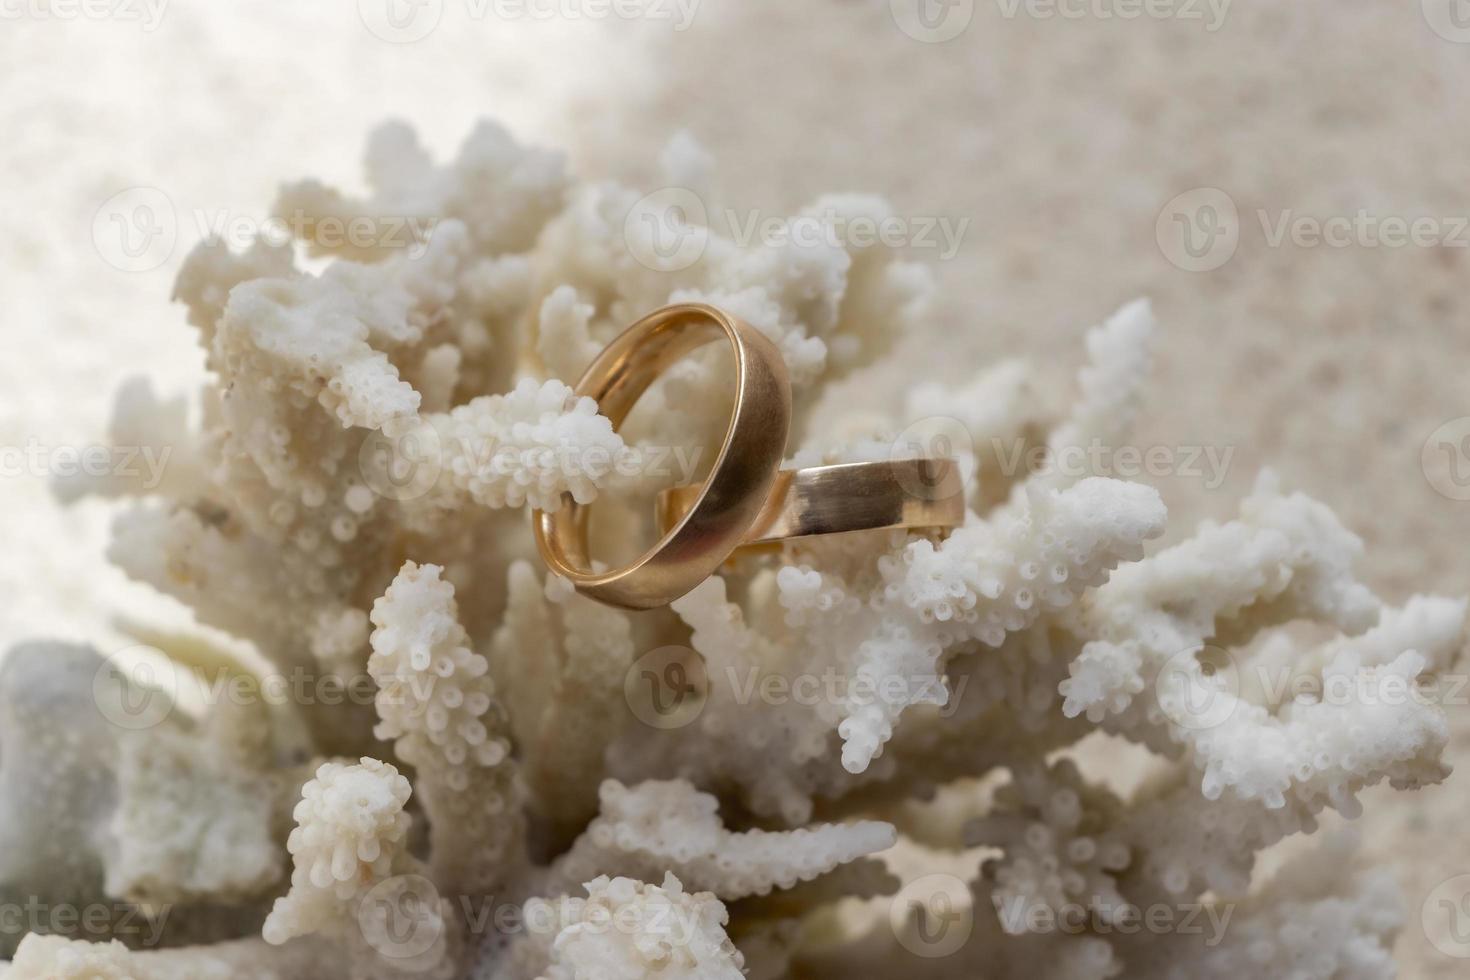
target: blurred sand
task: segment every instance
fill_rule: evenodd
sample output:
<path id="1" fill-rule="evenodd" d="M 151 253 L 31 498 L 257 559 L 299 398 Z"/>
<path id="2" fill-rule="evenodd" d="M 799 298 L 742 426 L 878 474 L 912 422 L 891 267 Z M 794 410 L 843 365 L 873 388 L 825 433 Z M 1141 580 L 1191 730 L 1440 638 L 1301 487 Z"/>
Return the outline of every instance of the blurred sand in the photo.
<path id="1" fill-rule="evenodd" d="M 362 136 L 390 114 L 414 122 L 437 153 L 449 153 L 478 115 L 496 115 L 524 139 L 568 148 L 579 173 L 650 179 L 659 147 L 686 126 L 713 151 L 730 205 L 778 216 L 827 190 L 879 191 L 904 215 L 971 220 L 959 255 L 939 265 L 945 300 L 931 336 L 913 338 L 909 352 L 923 368 L 951 377 L 999 355 L 1026 353 L 1065 376 L 1079 360 L 1081 330 L 1137 294 L 1150 296 L 1166 329 L 1138 445 L 1234 447 L 1228 478 L 1217 489 L 1185 476 L 1161 479 L 1176 537 L 1202 517 L 1226 518 L 1263 464 L 1330 504 L 1366 541 L 1365 577 L 1393 601 L 1415 590 L 1470 592 L 1470 504 L 1438 494 L 1421 469 L 1421 447 L 1441 423 L 1470 414 L 1466 247 L 1272 246 L 1257 215 L 1470 216 L 1465 160 L 1470 159 L 1470 46 L 1437 35 L 1415 0 L 1311 0 L 1234 3 L 1215 32 L 1202 21 L 1005 16 L 1009 1 L 978 0 L 963 34 L 943 44 L 921 43 L 898 29 L 887 0 L 703 0 L 688 31 L 666 22 L 470 19 L 466 0 L 446 0 L 439 28 L 417 43 L 387 44 L 364 27 L 355 0 L 265 4 L 175 0 L 152 33 L 136 23 L 32 17 L 0 22 L 0 174 L 0 297 L 0 446 L 77 446 L 98 439 L 119 380 L 143 372 L 172 394 L 199 382 L 201 358 L 168 292 L 178 263 L 198 234 L 191 220 L 162 268 L 126 274 L 103 263 L 90 237 L 94 213 L 113 193 L 142 184 L 164 190 L 181 216 L 214 207 L 261 218 L 279 180 L 307 175 L 356 186 Z M 0 532 L 11 551 L 1 574 L 0 642 L 40 633 L 107 642 L 113 615 L 177 615 L 103 565 L 106 508 L 56 511 L 37 476 L 0 478 Z M 1390 801 L 1373 795 L 1361 824 L 1370 858 L 1399 867 L 1410 916 L 1399 948 L 1405 977 L 1463 976 L 1463 964 L 1436 951 L 1420 927 L 1420 904 L 1438 882 L 1468 870 L 1464 779 Z M 1172 197 L 1202 186 L 1222 189 L 1239 209 L 1239 250 L 1217 270 L 1187 273 L 1167 260 L 1155 223 Z M 1470 759 L 1470 722 L 1459 708 L 1453 758 Z"/>

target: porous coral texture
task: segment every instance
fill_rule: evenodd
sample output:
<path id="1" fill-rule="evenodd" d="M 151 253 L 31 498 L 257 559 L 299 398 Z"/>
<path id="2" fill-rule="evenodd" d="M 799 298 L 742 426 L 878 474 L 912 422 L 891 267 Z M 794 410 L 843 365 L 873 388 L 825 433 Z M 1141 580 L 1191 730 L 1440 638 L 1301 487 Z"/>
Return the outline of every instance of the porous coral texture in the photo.
<path id="1" fill-rule="evenodd" d="M 893 215 L 881 198 L 823 197 L 796 217 L 833 233 L 745 243 L 677 208 L 648 223 L 643 189 L 571 178 L 558 154 L 524 147 L 491 122 L 475 129 L 452 162 L 436 164 L 404 123 L 390 123 L 370 137 L 363 196 L 300 180 L 282 190 L 276 211 L 301 216 L 302 247 L 201 245 L 183 263 L 176 290 L 214 373 L 191 426 L 184 400 L 132 382 L 117 399 L 116 438 L 171 451 L 159 481 L 69 478 L 57 492 L 125 499 L 111 554 L 126 572 L 189 605 L 198 621 L 251 648 L 249 696 L 275 677 L 309 681 L 268 711 L 217 699 L 129 729 L 142 685 L 119 663 L 79 647 L 33 646 L 14 651 L 0 676 L 1 898 L 43 893 L 48 902 L 168 903 L 174 918 L 144 950 L 112 921 L 92 946 L 67 936 L 25 936 L 11 977 L 425 977 L 533 980 L 778 977 L 1388 977 L 1400 912 L 1383 876 L 1354 867 L 1351 839 L 1339 836 L 1259 880 L 1261 851 L 1315 830 L 1326 812 L 1354 817 L 1366 786 L 1409 790 L 1444 779 L 1445 719 L 1431 682 L 1462 652 L 1466 601 L 1425 594 L 1385 603 L 1354 576 L 1364 545 L 1329 509 L 1264 475 L 1231 521 L 1172 529 L 1157 491 L 1074 464 L 1127 443 L 1151 364 L 1152 309 L 1133 301 L 1085 334 L 1071 409 L 1051 364 L 980 364 L 962 385 L 891 377 L 890 346 L 925 323 L 935 291 L 929 270 L 880 242 L 846 242 L 839 229 Z M 733 560 L 669 608 L 636 615 L 596 604 L 539 565 L 526 508 L 595 501 L 594 552 L 652 539 L 650 495 L 713 460 L 731 391 L 731 366 L 713 346 L 669 368 L 620 432 L 568 384 L 633 319 L 677 300 L 717 304 L 748 320 L 781 350 L 793 377 L 792 462 L 881 461 L 944 446 L 966 474 L 967 516 L 948 536 L 888 531 L 811 538 Z M 662 156 L 668 182 L 715 201 L 710 157 L 682 136 Z M 390 240 L 327 246 L 312 230 L 327 219 L 404 230 Z M 1152 763 L 1137 787 L 1110 786 L 1102 763 L 1124 745 Z M 673 261 L 656 236 L 673 231 L 701 246 Z M 180 675 L 197 670 L 182 642 L 158 648 Z"/>

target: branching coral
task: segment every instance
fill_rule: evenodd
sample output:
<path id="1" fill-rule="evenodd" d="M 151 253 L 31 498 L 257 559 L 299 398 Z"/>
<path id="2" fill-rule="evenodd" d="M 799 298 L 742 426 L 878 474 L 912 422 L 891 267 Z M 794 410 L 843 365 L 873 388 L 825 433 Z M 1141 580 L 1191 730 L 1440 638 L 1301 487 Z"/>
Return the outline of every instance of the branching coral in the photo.
<path id="1" fill-rule="evenodd" d="M 593 976 L 624 980 L 653 976 L 693 980 L 737 980 L 742 977 L 742 958 L 724 931 L 728 914 L 711 893 L 687 893 L 677 877 L 669 873 L 658 887 L 624 877 L 600 876 L 586 884 L 587 898 L 564 898 L 555 902 L 533 899 L 526 908 L 528 938 L 510 956 L 519 975 L 538 977 L 542 980 L 573 980 Z"/>
<path id="2" fill-rule="evenodd" d="M 35 645 L 12 652 L 0 682 L 2 893 L 9 899 L 164 906 L 176 913 L 144 951 L 111 918 L 92 947 L 63 936 L 26 936 L 13 976 L 433 976 L 478 978 L 888 976 L 1164 977 L 1257 974 L 1268 960 L 1302 977 L 1386 977 L 1398 918 L 1382 877 L 1354 870 L 1349 845 L 1336 841 L 1251 888 L 1259 853 L 1334 811 L 1353 817 L 1363 787 L 1412 788 L 1444 779 L 1445 722 L 1430 681 L 1453 664 L 1464 642 L 1466 602 L 1426 595 L 1387 605 L 1354 576 L 1363 545 L 1326 507 L 1264 476 L 1233 518 L 1147 549 L 1167 528 L 1160 494 L 1077 463 L 1127 443 L 1151 360 L 1152 310 L 1132 302 L 1089 332 L 1072 409 L 1052 404 L 1050 372 L 1016 359 L 955 385 L 920 380 L 892 349 L 926 323 L 933 277 L 882 243 L 845 241 L 840 229 L 892 216 L 879 198 L 825 197 L 791 218 L 822 233 L 744 244 L 664 200 L 709 199 L 710 158 L 685 136 L 665 152 L 666 192 L 571 180 L 557 154 L 523 148 L 492 123 L 475 130 L 452 163 L 439 166 L 397 122 L 369 139 L 366 194 L 356 198 L 308 180 L 286 186 L 276 203 L 303 247 L 201 245 L 185 261 L 176 287 L 214 375 L 191 425 L 186 403 L 133 382 L 118 397 L 113 434 L 166 462 L 153 480 L 72 478 L 57 493 L 134 499 L 117 520 L 112 555 L 129 574 L 188 604 L 200 621 L 254 647 L 249 685 L 190 714 L 171 702 L 146 726 L 120 710 L 149 690 L 90 650 Z M 734 560 L 668 609 L 635 615 L 596 604 L 538 566 L 524 508 L 595 499 L 594 552 L 628 549 L 653 531 L 648 494 L 698 470 L 722 435 L 730 367 L 710 348 L 671 367 L 619 431 L 568 386 L 606 341 L 655 306 L 689 299 L 719 304 L 751 322 L 782 350 L 794 383 L 793 461 L 879 460 L 944 449 L 967 474 L 968 518 L 946 538 L 889 531 L 820 537 Z M 1084 738 L 1153 754 L 1148 778 L 1127 794 L 1105 786 Z M 918 843 L 976 874 L 924 874 L 911 863 Z M 277 680 L 304 681 L 285 702 L 260 711 L 260 693 Z M 1181 926 L 1187 913 L 1220 925 L 1212 943 Z M 183 676 L 198 671 L 178 649 L 159 650 Z M 344 242 L 325 233 L 344 224 L 373 232 Z M 1125 928 L 1163 910 L 1161 929 Z"/>
<path id="3" fill-rule="evenodd" d="M 373 648 L 367 667 L 378 686 L 376 704 L 381 720 L 375 734 L 393 741 L 397 756 L 416 767 L 417 787 L 431 820 L 432 854 L 447 863 L 436 871 L 436 879 L 457 894 L 489 894 L 503 878 L 523 836 L 514 766 L 486 659 L 469 648 L 469 640 L 458 620 L 452 586 L 440 579 L 441 569 L 431 565 L 421 568 L 409 562 L 373 609 Z"/>

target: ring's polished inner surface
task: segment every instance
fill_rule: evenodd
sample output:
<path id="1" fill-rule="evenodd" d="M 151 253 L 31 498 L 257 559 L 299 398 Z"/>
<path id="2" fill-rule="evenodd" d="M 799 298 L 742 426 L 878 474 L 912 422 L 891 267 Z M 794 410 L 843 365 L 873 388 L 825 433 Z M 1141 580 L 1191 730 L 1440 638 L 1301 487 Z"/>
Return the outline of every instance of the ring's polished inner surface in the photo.
<path id="1" fill-rule="evenodd" d="M 771 545 L 790 538 L 852 531 L 894 528 L 947 529 L 964 523 L 965 497 L 962 476 L 954 459 L 919 458 L 864 462 L 782 470 L 773 485 L 771 496 L 741 547 Z M 696 502 L 703 485 L 693 484 L 663 490 L 656 501 L 660 531 L 677 525 Z"/>
<path id="2" fill-rule="evenodd" d="M 594 573 L 588 551 L 588 509 L 565 494 L 557 511 L 533 511 L 532 521 L 538 547 L 549 568 L 570 580 L 580 592 L 605 603 L 635 610 L 660 607 L 687 593 L 719 568 L 759 519 L 780 471 L 791 418 L 791 390 L 784 362 L 774 345 L 754 328 L 712 306 L 685 303 L 660 309 L 629 327 L 594 360 L 576 386 L 576 394 L 593 398 L 617 430 L 646 388 L 674 363 L 694 350 L 723 336 L 733 346 L 737 376 L 735 404 L 721 449 L 710 472 L 681 518 L 662 532 L 661 540 L 631 564 L 606 572 Z"/>

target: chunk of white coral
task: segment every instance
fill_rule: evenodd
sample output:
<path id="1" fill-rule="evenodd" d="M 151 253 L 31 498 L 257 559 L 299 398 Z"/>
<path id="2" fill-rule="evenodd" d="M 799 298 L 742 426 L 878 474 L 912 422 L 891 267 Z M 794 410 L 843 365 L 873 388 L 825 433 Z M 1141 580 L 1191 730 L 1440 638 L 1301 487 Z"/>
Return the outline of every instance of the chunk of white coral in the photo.
<path id="1" fill-rule="evenodd" d="M 1121 805 L 1110 793 L 1085 784 L 1070 759 L 1049 767 L 1035 763 L 1016 767 L 1012 782 L 997 792 L 990 813 L 971 822 L 965 829 L 966 844 L 1001 847 L 1004 854 L 985 865 L 985 876 L 993 882 L 991 896 L 1001 927 L 1009 933 L 1019 934 L 1045 914 L 1054 922 L 1074 909 L 1085 909 L 1105 924 L 1113 924 L 1129 909 L 1114 877 L 1131 863 L 1131 850 L 1111 832 Z"/>
<path id="2" fill-rule="evenodd" d="M 1464 602 L 1416 598 L 1405 611 L 1387 610 L 1374 631 L 1333 643 L 1329 653 L 1307 654 L 1305 673 L 1281 672 L 1281 649 L 1265 645 L 1266 657 L 1237 645 L 1221 671 L 1211 674 L 1196 655 L 1208 641 L 1224 636 L 1242 644 L 1274 625 L 1303 617 L 1351 632 L 1361 631 L 1380 614 L 1376 598 L 1352 578 L 1351 561 L 1361 545 L 1319 504 L 1300 495 L 1282 496 L 1268 477 L 1243 507 L 1241 521 L 1204 528 L 1195 538 L 1128 568 L 1099 592 L 1089 612 L 1098 639 L 1088 642 L 1061 688 L 1069 716 L 1083 711 L 1111 729 L 1162 747 L 1182 742 L 1202 773 L 1202 792 L 1212 800 L 1226 790 L 1280 809 L 1290 793 L 1314 811 L 1326 805 L 1354 814 L 1356 791 L 1385 777 L 1399 785 L 1416 785 L 1443 777 L 1437 759 L 1448 735 L 1442 711 L 1430 698 L 1415 696 L 1419 679 L 1429 667 L 1446 663 L 1460 650 L 1466 611 Z M 1275 706 L 1257 702 L 1272 685 L 1291 684 L 1305 675 L 1328 696 L 1303 696 Z"/>
<path id="3" fill-rule="evenodd" d="M 300 231 L 317 252 L 372 258 L 417 245 L 438 232 L 445 217 L 458 219 L 474 231 L 477 246 L 488 253 L 524 251 L 531 245 L 539 228 L 560 208 L 567 184 L 562 154 L 520 146 L 501 125 L 483 120 L 464 141 L 454 163 L 440 167 L 434 164 L 409 125 L 396 121 L 381 124 L 370 136 L 364 160 L 372 195 L 358 200 L 310 179 L 285 186 L 275 204 L 275 213 Z M 317 227 L 328 220 L 349 228 L 354 220 L 373 229 L 373 234 L 357 236 L 319 232 Z"/>
<path id="4" fill-rule="evenodd" d="M 319 980 L 346 980 L 352 975 L 347 965 L 331 945 L 298 940 L 281 947 L 272 947 L 257 938 L 174 949 L 132 951 L 119 941 L 98 942 L 32 934 L 23 939 L 15 958 L 3 974 L 8 980 L 235 980 L 244 976 L 256 980 L 291 980 L 308 975 Z"/>
<path id="5" fill-rule="evenodd" d="M 568 386 L 555 379 L 540 383 L 525 378 L 509 394 L 480 397 L 431 420 L 444 449 L 444 464 L 447 487 L 478 504 L 492 508 L 513 507 L 553 508 L 565 492 L 584 505 L 596 499 L 598 488 L 612 475 L 626 451 L 623 442 L 591 398 L 576 396 Z M 453 501 L 436 502 L 443 507 L 453 506 Z"/>
<path id="6" fill-rule="evenodd" d="M 1097 446 L 1116 449 L 1128 436 L 1140 404 L 1145 381 L 1152 363 L 1151 342 L 1156 326 L 1150 303 L 1142 298 L 1123 306 L 1102 324 L 1087 333 L 1085 340 L 1089 358 L 1078 379 L 1079 396 L 1067 418 L 1050 433 L 1047 442 L 1048 462 L 1039 482 L 1055 486 L 1075 482 L 1079 477 L 1061 457 Z"/>
<path id="7" fill-rule="evenodd" d="M 736 834 L 725 829 L 718 816 L 716 799 L 682 780 L 644 782 L 631 788 L 609 779 L 600 788 L 602 811 L 572 848 L 555 862 L 543 890 L 552 894 L 596 873 L 646 877 L 659 870 L 671 871 L 692 888 L 712 892 L 726 900 L 766 894 L 775 888 L 788 888 L 890 847 L 896 839 L 891 824 L 867 820 L 848 825 L 819 825 L 786 832 L 748 831 Z"/>
<path id="8" fill-rule="evenodd" d="M 304 787 L 294 814 L 297 824 L 286 845 L 294 862 L 290 892 L 278 899 L 264 926 L 263 937 L 276 946 L 294 937 L 313 934 L 340 936 L 357 927 L 359 904 L 371 889 L 403 870 L 407 856 L 410 816 L 403 810 L 412 790 L 408 781 L 391 765 L 366 757 L 356 766 L 327 761 Z M 427 909 L 424 914 L 437 915 L 438 909 Z"/>
<path id="9" fill-rule="evenodd" d="M 1120 943 L 1128 967 L 1127 975 L 1153 980 L 1221 980 L 1265 973 L 1309 980 L 1368 980 L 1395 975 L 1392 944 L 1404 921 L 1399 887 L 1388 869 L 1363 869 L 1357 856 L 1355 835 L 1339 832 L 1284 864 L 1263 886 L 1247 896 L 1174 906 L 1174 929 L 1141 931 Z"/>
<path id="10" fill-rule="evenodd" d="M 265 768 L 269 749 L 254 738 L 243 745 L 232 745 L 214 731 L 179 731 L 162 727 L 145 735 L 121 740 L 118 773 L 119 802 L 108 828 L 106 887 L 109 893 L 140 902 L 175 903 L 192 899 L 237 900 L 257 895 L 283 878 L 284 864 L 275 829 L 283 802 L 297 787 L 288 773 L 274 773 Z"/>
<path id="11" fill-rule="evenodd" d="M 839 632 L 842 613 L 833 611 L 806 628 L 810 636 L 840 637 L 856 646 L 852 669 L 868 690 L 884 691 L 887 677 L 910 681 L 892 696 L 854 698 L 839 729 L 844 739 L 843 766 L 860 772 L 887 741 L 903 708 L 919 703 L 923 683 L 939 680 L 947 651 L 968 639 L 999 647 L 1006 635 L 1029 627 L 1044 613 L 1054 614 L 1070 606 L 1086 589 L 1100 585 L 1115 566 L 1141 557 L 1144 541 L 1163 532 L 1164 507 L 1152 488 L 1093 477 L 1065 490 L 1041 490 L 1028 497 L 1022 511 L 995 519 L 973 521 L 938 546 L 922 539 L 878 563 L 884 582 L 864 639 L 854 638 L 850 627 Z"/>
<path id="12" fill-rule="evenodd" d="M 492 663 L 507 692 L 506 703 L 517 743 L 527 757 L 523 770 L 533 807 L 567 835 L 574 835 L 596 811 L 609 740 L 629 719 L 623 688 L 624 677 L 634 661 L 633 622 L 628 614 L 576 593 L 569 582 L 549 573 L 544 577 L 523 560 L 510 566 L 506 614 L 492 641 Z"/>
<path id="13" fill-rule="evenodd" d="M 521 839 L 520 803 L 505 717 L 484 657 L 470 649 L 469 638 L 459 621 L 453 586 L 441 578 L 442 568 L 408 562 L 372 609 L 372 653 L 367 668 L 378 686 L 375 702 L 380 719 L 374 733 L 393 742 L 396 756 L 416 769 L 416 789 L 429 816 L 435 881 L 451 895 L 489 894 L 511 869 L 505 866 Z"/>
<path id="14" fill-rule="evenodd" d="M 535 899 L 526 904 L 525 916 L 531 943 L 517 955 L 536 971 L 524 974 L 543 980 L 577 980 L 594 976 L 608 980 L 641 980 L 652 975 L 673 980 L 741 980 L 744 959 L 724 931 L 729 916 L 721 902 L 709 892 L 688 892 L 672 872 L 657 886 L 625 877 L 601 876 L 585 883 L 587 898 Z"/>

